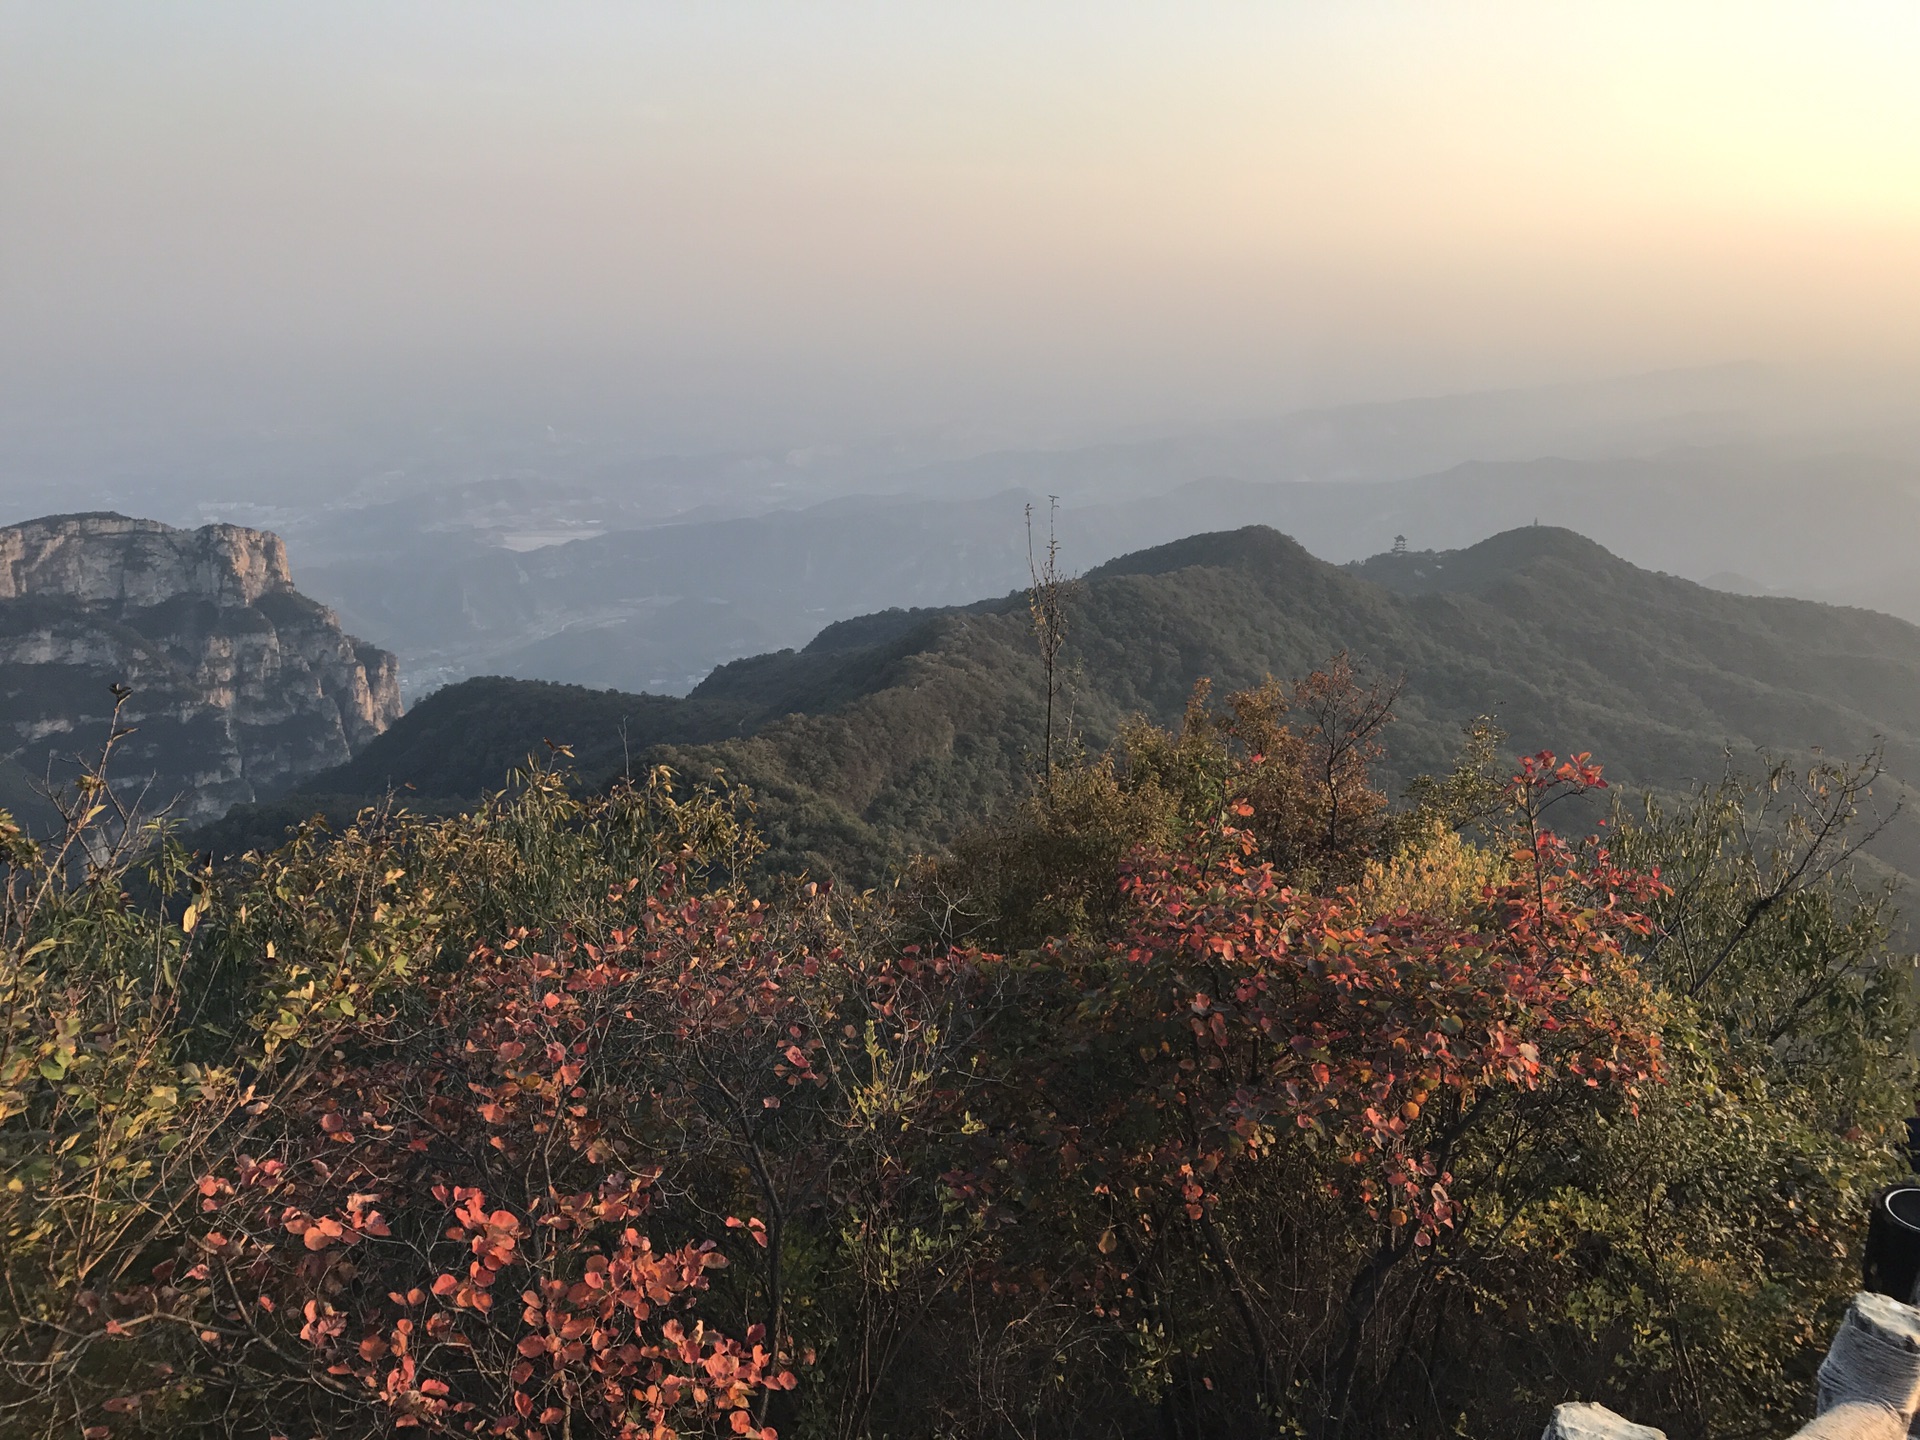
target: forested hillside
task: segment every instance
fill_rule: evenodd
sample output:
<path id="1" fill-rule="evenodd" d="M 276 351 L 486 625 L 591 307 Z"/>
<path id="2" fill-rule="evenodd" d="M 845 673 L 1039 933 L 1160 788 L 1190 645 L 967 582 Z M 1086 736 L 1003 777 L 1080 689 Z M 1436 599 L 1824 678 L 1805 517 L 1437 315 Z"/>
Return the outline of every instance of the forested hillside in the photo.
<path id="1" fill-rule="evenodd" d="M 1196 537 L 1118 559 L 1089 573 L 1069 599 L 1064 711 L 1075 741 L 1093 750 L 1106 745 L 1132 713 L 1170 723 L 1202 677 L 1224 691 L 1304 673 L 1338 653 L 1400 691 L 1387 788 L 1450 763 L 1467 722 L 1492 713 L 1520 754 L 1545 746 L 1591 750 L 1625 783 L 1674 791 L 1721 774 L 1728 749 L 1749 762 L 1759 746 L 1789 756 L 1860 754 L 1883 745 L 1888 771 L 1874 798 L 1890 815 L 1920 769 L 1920 629 L 1879 614 L 1784 599 L 1734 596 L 1633 567 L 1566 529 L 1528 526 L 1458 552 L 1384 555 L 1352 568 L 1326 565 L 1274 530 L 1257 527 Z M 432 696 L 349 766 L 310 782 L 309 794 L 368 796 L 409 784 L 417 797 L 474 797 L 501 783 L 506 766 L 549 741 L 570 746 L 589 781 L 659 759 L 700 775 L 718 769 L 753 788 L 778 862 L 874 881 L 914 851 L 944 846 L 959 826 L 1004 806 L 1032 780 L 1042 745 L 1043 680 L 1023 594 L 960 609 L 889 612 L 829 627 L 808 647 L 723 665 L 683 701 L 500 680 L 474 680 Z M 1920 830 L 1896 816 L 1874 852 L 1904 873 L 1920 873 Z"/>

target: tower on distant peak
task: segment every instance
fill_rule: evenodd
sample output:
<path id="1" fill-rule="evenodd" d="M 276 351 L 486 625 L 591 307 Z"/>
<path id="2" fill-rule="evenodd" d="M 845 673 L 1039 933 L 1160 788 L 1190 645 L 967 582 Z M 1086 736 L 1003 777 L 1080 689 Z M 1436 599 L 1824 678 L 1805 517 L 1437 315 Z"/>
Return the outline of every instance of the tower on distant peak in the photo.
<path id="1" fill-rule="evenodd" d="M 1397 534 L 1394 538 L 1391 553 L 1395 555 L 1403 555 L 1407 553 L 1407 541 L 1406 536 Z"/>

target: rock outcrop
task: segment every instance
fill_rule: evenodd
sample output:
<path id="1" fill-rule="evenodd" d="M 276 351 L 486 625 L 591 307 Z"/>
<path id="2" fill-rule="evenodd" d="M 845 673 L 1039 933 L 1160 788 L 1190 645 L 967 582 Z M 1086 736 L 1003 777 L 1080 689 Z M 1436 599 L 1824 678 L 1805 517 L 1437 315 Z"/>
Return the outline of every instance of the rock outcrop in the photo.
<path id="1" fill-rule="evenodd" d="M 334 613 L 294 590 L 283 543 L 277 536 L 228 524 L 184 530 L 115 514 L 54 516 L 0 529 L 0 752 L 35 774 L 71 774 L 74 755 L 97 755 L 108 734 L 117 683 L 132 691 L 120 718 L 135 731 L 121 744 L 111 774 L 120 789 L 145 789 L 147 810 L 170 804 L 183 819 L 203 819 L 289 787 L 312 773 L 343 763 L 399 716 L 401 705 L 395 656 L 344 634 Z"/>

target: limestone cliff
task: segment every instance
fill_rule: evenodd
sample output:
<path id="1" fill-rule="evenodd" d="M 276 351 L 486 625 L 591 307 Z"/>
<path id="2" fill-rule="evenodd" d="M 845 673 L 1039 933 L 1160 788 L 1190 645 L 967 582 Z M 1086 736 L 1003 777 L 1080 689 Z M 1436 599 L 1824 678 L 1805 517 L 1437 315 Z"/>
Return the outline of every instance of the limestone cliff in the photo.
<path id="1" fill-rule="evenodd" d="M 71 773 L 71 756 L 97 753 L 106 737 L 116 682 L 133 691 L 121 718 L 136 731 L 123 745 L 112 774 L 124 786 L 146 786 L 148 808 L 171 802 L 189 820 L 219 815 L 234 803 L 257 799 L 346 760 L 396 719 L 401 709 L 395 657 L 344 634 L 332 612 L 294 590 L 283 543 L 276 535 L 227 524 L 184 530 L 112 513 L 46 517 L 0 530 L 0 752 L 36 775 Z"/>

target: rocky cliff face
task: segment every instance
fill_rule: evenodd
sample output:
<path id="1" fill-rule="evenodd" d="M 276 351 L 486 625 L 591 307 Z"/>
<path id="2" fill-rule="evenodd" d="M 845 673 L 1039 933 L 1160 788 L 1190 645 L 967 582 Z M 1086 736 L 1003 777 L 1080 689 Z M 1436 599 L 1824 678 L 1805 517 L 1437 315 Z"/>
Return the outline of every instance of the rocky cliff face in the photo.
<path id="1" fill-rule="evenodd" d="M 344 761 L 398 717 L 401 708 L 395 657 L 344 634 L 332 612 L 294 590 L 283 543 L 273 534 L 223 524 L 188 531 L 110 513 L 50 517 L 0 529 L 0 752 L 35 774 L 71 772 L 71 756 L 97 754 L 108 733 L 115 683 L 132 689 L 121 720 L 136 731 L 120 748 L 112 776 L 124 787 L 146 786 L 148 809 L 173 801 L 176 813 L 192 820 L 219 815 L 234 803 L 256 799 Z"/>

